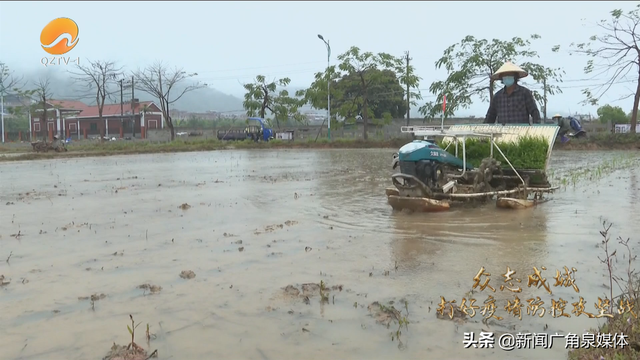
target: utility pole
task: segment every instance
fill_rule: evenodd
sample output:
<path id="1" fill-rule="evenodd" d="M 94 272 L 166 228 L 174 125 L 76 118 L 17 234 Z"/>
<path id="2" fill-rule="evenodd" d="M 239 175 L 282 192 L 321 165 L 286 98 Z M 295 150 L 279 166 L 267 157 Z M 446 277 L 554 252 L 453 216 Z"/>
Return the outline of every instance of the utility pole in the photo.
<path id="1" fill-rule="evenodd" d="M 164 123 L 168 123 L 167 124 L 171 133 L 171 141 L 175 140 L 175 133 L 171 116 L 170 115 L 168 99 L 163 96 L 158 99 L 160 103 L 160 107 L 162 111 L 161 129 L 165 128 L 164 127 Z M 163 90 L 162 81 L 162 71 L 158 71 L 158 86 L 160 94 L 164 94 Z M 164 114 L 166 111 L 166 119 Z M 146 131 L 149 129 L 145 130 Z"/>
<path id="2" fill-rule="evenodd" d="M 407 96 L 407 111 L 406 115 L 407 121 L 407 126 L 411 125 L 410 124 L 410 95 L 409 76 L 409 65 L 410 61 L 409 52 L 408 50 L 405 54 L 406 56 L 406 73 L 407 85 L 406 83 L 407 90 L 406 88 Z"/>
<path id="3" fill-rule="evenodd" d="M 132 113 L 131 117 L 132 137 L 133 138 L 135 138 L 135 106 L 134 85 L 134 76 L 132 76 L 131 81 L 131 113 Z"/>
<path id="4" fill-rule="evenodd" d="M 1 124 L 1 128 L 2 136 L 1 134 L 2 143 L 5 143 L 5 133 L 4 112 L 4 88 L 3 86 L 0 90 L 0 113 L 1 121 L 0 119 Z"/>
<path id="5" fill-rule="evenodd" d="M 331 109 L 330 98 L 331 100 L 330 93 L 331 76 L 330 73 L 330 55 L 331 53 L 329 41 L 327 40 L 326 44 L 327 50 L 327 83 L 328 81 L 327 88 L 327 97 L 328 105 L 327 109 L 328 125 L 328 140 L 331 141 L 331 114 L 330 116 Z"/>
<path id="6" fill-rule="evenodd" d="M 546 79 L 547 78 L 543 79 L 543 100 L 544 106 L 543 113 L 544 121 L 546 124 L 547 118 L 547 86 Z"/>
<path id="7" fill-rule="evenodd" d="M 328 140 L 331 141 L 331 114 L 330 116 L 331 109 L 330 98 L 331 100 L 330 93 L 331 77 L 329 72 L 330 68 L 330 60 L 331 50 L 330 46 L 329 41 L 324 39 L 323 35 L 318 34 L 318 38 L 322 40 L 325 44 L 327 49 L 327 99 L 328 103 L 327 106 L 327 120 Z"/>
<path id="8" fill-rule="evenodd" d="M 122 131 L 124 127 L 124 121 L 123 114 L 124 116 L 123 107 L 123 80 L 125 79 L 121 79 L 119 82 L 120 86 L 121 98 L 121 127 Z"/>

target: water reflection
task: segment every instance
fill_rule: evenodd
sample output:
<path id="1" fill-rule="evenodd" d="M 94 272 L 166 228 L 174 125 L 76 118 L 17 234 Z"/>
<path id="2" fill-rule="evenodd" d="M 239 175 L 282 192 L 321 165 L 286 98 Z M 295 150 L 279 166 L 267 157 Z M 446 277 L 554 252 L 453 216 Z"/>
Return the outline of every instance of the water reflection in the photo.
<path id="1" fill-rule="evenodd" d="M 432 251 L 436 250 L 435 244 L 444 243 L 462 246 L 475 255 L 483 253 L 483 249 L 490 248 L 502 257 L 513 255 L 524 248 L 534 246 L 543 252 L 547 235 L 547 214 L 542 207 L 517 211 L 503 211 L 494 207 L 492 203 L 473 209 L 463 209 L 455 210 L 444 213 L 418 213 L 410 214 L 399 212 L 390 215 L 396 232 L 392 245 L 398 250 L 395 254 L 398 262 L 407 262 L 423 251 L 414 252 L 418 249 L 426 249 L 428 243 L 435 243 L 428 248 Z M 411 243 L 406 247 L 412 251 L 402 251 L 407 241 Z M 426 244 L 418 245 L 415 241 L 422 241 Z M 458 252 L 458 256 L 466 256 Z"/>
<path id="2" fill-rule="evenodd" d="M 630 198 L 630 202 L 633 206 L 638 204 L 639 202 L 639 197 L 638 193 L 640 189 L 638 188 L 637 175 L 637 171 L 634 169 L 630 171 L 630 184 L 629 188 Z"/>
<path id="3" fill-rule="evenodd" d="M 502 322 L 503 326 L 523 325 L 521 321 L 509 316 L 504 309 L 508 301 L 514 301 L 516 294 L 526 307 L 526 299 L 538 296 L 544 297 L 543 290 L 527 286 L 527 276 L 533 273 L 533 268 L 552 267 L 547 262 L 548 247 L 547 238 L 547 214 L 543 204 L 537 208 L 515 211 L 505 211 L 498 209 L 493 203 L 473 209 L 462 209 L 443 213 L 419 214 L 394 213 L 392 217 L 395 233 L 390 244 L 392 260 L 404 274 L 419 278 L 424 278 L 426 290 L 430 299 L 437 302 L 442 295 L 448 300 L 455 300 L 459 303 L 474 286 L 474 277 L 483 266 L 490 275 L 489 285 L 483 292 L 477 287 L 473 296 L 480 305 L 491 294 L 496 300 L 499 315 L 505 318 Z M 512 286 L 505 282 L 507 267 L 516 272 L 513 276 Z M 501 285 L 508 286 L 514 289 L 520 288 L 523 292 L 515 293 L 500 289 Z M 545 274 L 550 278 L 554 275 L 549 272 Z M 433 277 L 424 275 L 433 273 Z M 481 284 L 486 280 L 483 276 Z"/>
<path id="4" fill-rule="evenodd" d="M 317 165 L 318 169 L 315 175 L 316 181 L 313 188 L 314 198 L 320 208 L 310 207 L 301 210 L 317 216 L 318 212 L 330 217 L 319 220 L 322 224 L 345 230 L 356 230 L 362 233 L 378 234 L 391 232 L 389 225 L 391 210 L 387 204 L 384 189 L 391 184 L 390 176 L 392 172 L 389 165 L 391 156 L 388 150 L 382 149 L 347 150 L 329 150 L 316 152 L 318 158 Z"/>
<path id="5" fill-rule="evenodd" d="M 442 222 L 435 222 L 431 227 L 428 220 L 430 214 L 419 214 L 393 213 L 391 219 L 396 230 L 396 234 L 392 239 L 390 244 L 393 262 L 404 270 L 415 271 L 428 261 L 430 265 L 437 253 L 442 247 L 438 241 L 434 241 L 428 234 L 441 234 L 445 227 Z M 441 214 L 435 214 L 436 217 Z"/>

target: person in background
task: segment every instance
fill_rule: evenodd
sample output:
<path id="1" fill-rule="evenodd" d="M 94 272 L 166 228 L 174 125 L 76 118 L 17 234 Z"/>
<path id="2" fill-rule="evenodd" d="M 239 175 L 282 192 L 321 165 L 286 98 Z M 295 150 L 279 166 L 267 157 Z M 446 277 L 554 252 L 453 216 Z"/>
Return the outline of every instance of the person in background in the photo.
<path id="1" fill-rule="evenodd" d="M 566 143 L 570 140 L 569 133 L 572 132 L 571 136 L 576 137 L 586 136 L 586 133 L 581 126 L 580 122 L 576 119 L 572 117 L 564 118 L 559 114 L 555 114 L 552 119 L 556 120 L 558 125 L 560 128 L 558 135 L 560 138 L 562 143 Z"/>
<path id="2" fill-rule="evenodd" d="M 518 84 L 518 80 L 528 76 L 527 72 L 514 64 L 510 62 L 506 62 L 491 78 L 493 80 L 501 80 L 505 86 L 494 95 L 487 113 L 484 123 L 494 123 L 509 124 L 527 124 L 540 123 L 541 120 L 538 108 L 532 92 L 528 89 Z"/>

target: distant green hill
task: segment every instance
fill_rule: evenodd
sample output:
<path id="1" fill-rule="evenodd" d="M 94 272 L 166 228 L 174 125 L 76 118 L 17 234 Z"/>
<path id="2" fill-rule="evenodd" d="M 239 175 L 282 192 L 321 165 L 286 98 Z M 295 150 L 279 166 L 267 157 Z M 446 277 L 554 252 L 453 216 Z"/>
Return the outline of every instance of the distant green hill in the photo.
<path id="1" fill-rule="evenodd" d="M 77 83 L 66 71 L 54 70 L 48 68 L 28 74 L 25 74 L 24 79 L 27 84 L 27 88 L 34 88 L 33 83 L 43 76 L 49 76 L 50 82 L 51 98 L 62 100 L 76 100 L 81 101 L 89 105 L 96 105 L 96 100 L 95 91 L 89 89 L 83 84 Z M 186 94 L 172 105 L 174 109 L 192 112 L 205 112 L 210 110 L 220 112 L 231 112 L 242 111 L 242 104 L 243 100 L 237 97 L 223 93 L 211 87 L 207 87 L 190 92 Z M 116 103 L 120 101 L 120 94 L 118 86 L 112 86 L 109 90 L 112 95 L 112 99 L 107 99 L 105 103 Z M 134 96 L 142 101 L 158 101 L 154 97 L 146 93 L 140 91 L 136 91 Z M 131 99 L 131 93 L 130 89 L 123 90 L 123 96 L 125 103 Z M 178 93 L 183 90 L 185 85 L 178 84 L 172 93 Z"/>
<path id="2" fill-rule="evenodd" d="M 229 112 L 243 111 L 242 100 L 236 97 L 221 92 L 212 88 L 203 88 L 187 93 L 173 105 L 174 109 L 192 112 L 204 112 L 208 111 Z M 136 97 L 142 101 L 150 101 L 157 100 L 150 95 L 142 92 L 137 92 Z M 180 89 L 177 89 L 179 94 Z"/>

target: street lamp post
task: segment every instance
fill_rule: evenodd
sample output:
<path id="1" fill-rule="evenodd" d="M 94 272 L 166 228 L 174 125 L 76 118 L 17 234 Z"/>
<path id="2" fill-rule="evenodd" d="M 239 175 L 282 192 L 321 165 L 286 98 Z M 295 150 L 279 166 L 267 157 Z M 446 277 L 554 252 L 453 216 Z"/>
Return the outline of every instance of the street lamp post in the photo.
<path id="1" fill-rule="evenodd" d="M 327 49 L 327 83 L 328 81 L 327 88 L 328 93 L 327 95 L 328 107 L 327 111 L 328 133 L 328 139 L 331 140 L 330 129 L 330 120 L 331 122 L 330 113 L 330 76 L 329 71 L 330 65 L 330 61 L 331 47 L 330 49 L 329 41 L 324 39 L 322 35 L 318 34 L 318 38 L 322 40 L 325 44 Z"/>
<path id="2" fill-rule="evenodd" d="M 4 88 L 0 89 L 0 108 L 1 112 L 0 114 L 1 120 L 0 118 L 1 125 L 2 137 L 1 135 L 2 141 L 2 143 L 5 143 L 5 132 L 4 113 Z"/>
<path id="3" fill-rule="evenodd" d="M 1 114 L 0 112 L 1 133 L 2 131 L 1 139 L 2 143 L 5 143 L 5 130 L 4 113 L 5 109 L 4 102 L 4 94 L 5 90 L 4 85 L 1 81 L 0 84 L 0 108 Z"/>

